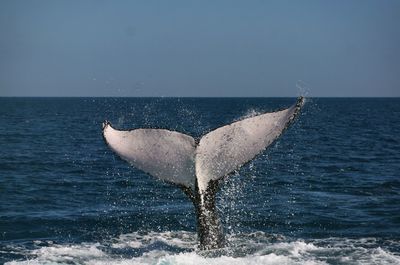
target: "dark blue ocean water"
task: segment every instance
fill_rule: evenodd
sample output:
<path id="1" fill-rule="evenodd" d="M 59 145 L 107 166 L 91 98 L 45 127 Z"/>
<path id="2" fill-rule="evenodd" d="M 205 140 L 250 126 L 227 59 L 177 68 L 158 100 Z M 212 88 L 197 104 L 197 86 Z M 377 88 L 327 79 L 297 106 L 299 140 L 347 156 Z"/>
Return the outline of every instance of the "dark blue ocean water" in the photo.
<path id="1" fill-rule="evenodd" d="M 21 264 L 361 264 L 400 264 L 400 99 L 365 98 L 355 99 L 309 98 L 300 117 L 271 148 L 227 181 L 218 195 L 218 207 L 230 247 L 218 254 L 197 252 L 195 218 L 192 204 L 179 189 L 159 181 L 131 167 L 112 153 L 103 142 L 101 122 L 107 118 L 117 128 L 156 127 L 168 128 L 196 136 L 246 116 L 287 107 L 296 101 L 291 98 L 48 98 L 0 98 L 0 263 Z"/>

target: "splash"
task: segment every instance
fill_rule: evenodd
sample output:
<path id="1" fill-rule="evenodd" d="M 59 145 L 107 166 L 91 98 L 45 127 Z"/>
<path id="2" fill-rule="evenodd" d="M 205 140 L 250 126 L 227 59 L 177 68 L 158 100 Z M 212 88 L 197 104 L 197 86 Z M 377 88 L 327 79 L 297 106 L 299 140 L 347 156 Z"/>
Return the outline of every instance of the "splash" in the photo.
<path id="1" fill-rule="evenodd" d="M 296 88 L 298 89 L 298 93 L 300 97 L 301 96 L 305 98 L 307 98 L 311 90 L 310 85 L 306 82 L 302 80 L 298 80 L 296 83 Z"/>

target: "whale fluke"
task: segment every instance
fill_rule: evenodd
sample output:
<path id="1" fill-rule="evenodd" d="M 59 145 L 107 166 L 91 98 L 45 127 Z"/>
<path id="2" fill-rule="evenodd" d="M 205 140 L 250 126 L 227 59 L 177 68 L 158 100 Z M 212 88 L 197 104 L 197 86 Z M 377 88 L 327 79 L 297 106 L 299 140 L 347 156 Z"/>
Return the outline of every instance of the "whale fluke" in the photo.
<path id="1" fill-rule="evenodd" d="M 109 122 L 103 122 L 103 137 L 110 148 L 124 160 L 128 162 L 133 166 L 147 173 L 160 179 L 179 186 L 192 201 L 196 210 L 200 248 L 205 249 L 221 248 L 224 244 L 224 239 L 221 225 L 219 221 L 215 207 L 215 195 L 218 190 L 219 180 L 223 178 L 253 159 L 275 141 L 292 122 L 298 114 L 304 104 L 304 98 L 300 96 L 294 105 L 286 109 L 270 113 L 266 113 L 234 122 L 214 130 L 201 137 L 197 144 L 193 137 L 174 131 L 162 129 L 146 129 L 140 128 L 126 131 L 114 129 Z"/>
<path id="2" fill-rule="evenodd" d="M 124 160 L 128 162 L 133 166 L 147 173 L 160 179 L 171 183 L 185 186 L 194 190 L 196 177 L 195 176 L 194 158 L 195 148 L 195 140 L 190 136 L 178 132 L 161 129 L 139 129 L 124 131 L 114 129 L 109 122 L 105 122 L 103 126 L 103 136 L 110 148 Z"/>
<path id="3" fill-rule="evenodd" d="M 304 103 L 304 98 L 300 97 L 295 105 L 287 109 L 275 112 L 258 115 L 254 117 L 244 119 L 219 128 L 210 132 L 202 137 L 196 149 L 196 161 L 195 165 L 198 184 L 200 192 L 205 190 L 210 180 L 217 180 L 240 168 L 241 166 L 250 161 L 264 150 L 277 139 L 293 120 L 299 112 Z"/>

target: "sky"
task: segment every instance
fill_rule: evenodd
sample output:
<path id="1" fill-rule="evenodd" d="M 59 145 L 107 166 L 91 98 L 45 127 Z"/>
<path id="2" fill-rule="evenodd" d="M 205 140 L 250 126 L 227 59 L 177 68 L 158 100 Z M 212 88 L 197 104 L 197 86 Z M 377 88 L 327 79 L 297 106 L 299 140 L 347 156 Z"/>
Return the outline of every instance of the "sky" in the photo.
<path id="1" fill-rule="evenodd" d="M 139 1 L 39 0 L 35 1 L 0 0 L 0 96 L 98 96 L 137 97 L 141 96 L 194 97 L 294 97 L 300 94 L 312 97 L 400 97 L 400 1 L 392 0 L 284 1 L 233 1 L 197 1 L 183 0 L 157 1 L 147 0 Z"/>

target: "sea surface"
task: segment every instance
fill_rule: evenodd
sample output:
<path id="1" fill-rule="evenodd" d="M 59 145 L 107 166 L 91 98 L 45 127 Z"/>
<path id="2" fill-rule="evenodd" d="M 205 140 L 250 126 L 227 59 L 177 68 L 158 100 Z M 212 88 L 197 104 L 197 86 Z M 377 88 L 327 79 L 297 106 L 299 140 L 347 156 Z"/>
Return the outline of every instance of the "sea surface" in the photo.
<path id="1" fill-rule="evenodd" d="M 265 152 L 228 179 L 218 194 L 217 205 L 227 239 L 227 247 L 217 251 L 198 251 L 194 207 L 179 188 L 157 180 L 132 167 L 114 155 L 105 144 L 102 137 L 102 122 L 107 119 L 117 128 L 126 129 L 147 127 L 168 128 L 198 137 L 215 128 L 256 114 L 288 107 L 295 102 L 295 98 L 0 98 L 0 264 L 262 264 L 400 264 L 400 98 L 308 98 L 302 113 L 293 125 Z"/>

